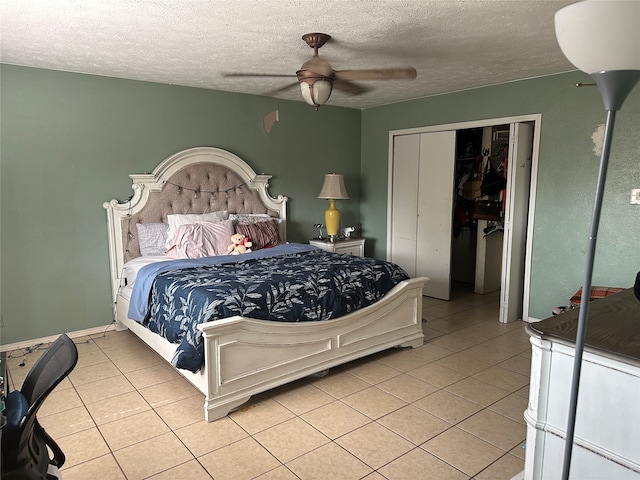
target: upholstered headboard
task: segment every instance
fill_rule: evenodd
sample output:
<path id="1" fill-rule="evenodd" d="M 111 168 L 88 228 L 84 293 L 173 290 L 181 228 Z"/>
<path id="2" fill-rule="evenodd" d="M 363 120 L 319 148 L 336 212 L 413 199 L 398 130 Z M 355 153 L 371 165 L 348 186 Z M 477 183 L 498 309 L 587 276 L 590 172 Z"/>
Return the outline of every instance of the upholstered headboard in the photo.
<path id="1" fill-rule="evenodd" d="M 267 192 L 270 175 L 258 175 L 241 159 L 228 151 L 211 147 L 198 147 L 179 152 L 162 161 L 150 174 L 131 174 L 133 194 L 130 200 L 121 203 L 115 199 L 103 204 L 107 212 L 110 260 L 114 301 L 121 284 L 122 270 L 125 262 L 140 256 L 136 223 L 166 223 L 168 214 L 204 213 L 225 210 L 231 213 L 256 213 L 267 214 L 281 220 L 279 227 L 280 239 L 286 240 L 286 215 L 287 197 L 281 196 L 274 198 Z"/>

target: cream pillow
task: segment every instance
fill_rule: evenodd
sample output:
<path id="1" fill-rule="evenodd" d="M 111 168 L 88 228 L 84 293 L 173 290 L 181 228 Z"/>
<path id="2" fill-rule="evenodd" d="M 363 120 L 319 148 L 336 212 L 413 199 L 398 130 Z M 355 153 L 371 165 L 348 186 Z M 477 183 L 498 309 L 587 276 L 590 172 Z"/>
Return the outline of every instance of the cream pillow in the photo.
<path id="1" fill-rule="evenodd" d="M 165 245 L 168 250 L 172 244 L 178 227 L 182 225 L 192 224 L 198 221 L 216 222 L 228 219 L 228 211 L 217 211 L 203 214 L 169 214 L 167 217 L 169 227 L 167 235 L 167 240 Z"/>
<path id="2" fill-rule="evenodd" d="M 274 221 L 279 224 L 282 221 L 279 218 L 270 216 L 269 214 L 235 214 L 231 213 L 233 214 L 229 214 L 228 218 L 234 221 L 235 224 L 240 224 L 244 225 L 257 223 L 270 221 Z"/>

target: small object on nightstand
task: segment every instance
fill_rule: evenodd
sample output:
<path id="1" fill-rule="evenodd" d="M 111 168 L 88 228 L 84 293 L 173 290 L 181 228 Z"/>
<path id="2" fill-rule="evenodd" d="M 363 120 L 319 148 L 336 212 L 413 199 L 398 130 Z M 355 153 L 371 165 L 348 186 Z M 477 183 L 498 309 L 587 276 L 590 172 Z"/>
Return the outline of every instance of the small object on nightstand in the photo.
<path id="1" fill-rule="evenodd" d="M 342 236 L 347 239 L 351 237 L 351 235 L 355 230 L 355 228 L 351 226 L 350 226 L 343 228 L 343 234 Z"/>
<path id="2" fill-rule="evenodd" d="M 308 242 L 313 246 L 315 246 L 329 252 L 343 254 L 345 254 L 363 257 L 364 255 L 364 250 L 365 238 L 345 238 L 343 239 L 336 239 L 332 241 L 329 239 L 312 239 Z"/>
<path id="3" fill-rule="evenodd" d="M 323 236 L 322 229 L 324 226 L 324 224 L 320 223 L 316 223 L 318 224 L 314 224 L 314 228 L 317 228 L 319 231 L 319 236 L 316 238 L 320 240 L 324 238 Z"/>

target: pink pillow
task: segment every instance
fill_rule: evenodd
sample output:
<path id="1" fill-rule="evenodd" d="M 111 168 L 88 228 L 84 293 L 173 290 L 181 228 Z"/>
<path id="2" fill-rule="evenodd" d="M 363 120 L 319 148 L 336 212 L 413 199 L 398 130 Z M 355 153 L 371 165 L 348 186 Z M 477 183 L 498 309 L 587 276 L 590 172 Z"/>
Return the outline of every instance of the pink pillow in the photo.
<path id="1" fill-rule="evenodd" d="M 179 226 L 176 230 L 174 237 L 170 241 L 170 246 L 167 252 L 167 256 L 171 258 L 197 258 L 211 256 L 225 255 L 227 247 L 231 242 L 230 238 L 234 233 L 232 220 L 225 220 L 218 222 L 197 221 L 193 223 Z"/>

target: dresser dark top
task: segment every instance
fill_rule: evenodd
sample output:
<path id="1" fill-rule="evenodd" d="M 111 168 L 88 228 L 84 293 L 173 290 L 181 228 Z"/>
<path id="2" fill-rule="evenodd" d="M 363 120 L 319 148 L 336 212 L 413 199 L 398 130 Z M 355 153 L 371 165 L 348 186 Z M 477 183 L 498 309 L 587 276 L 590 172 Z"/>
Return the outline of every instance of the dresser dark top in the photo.
<path id="1" fill-rule="evenodd" d="M 597 353 L 629 363 L 640 366 L 640 302 L 635 296 L 632 289 L 627 289 L 610 296 L 593 301 L 589 304 L 587 325 L 584 343 L 586 351 Z M 526 330 L 530 335 L 552 341 L 575 346 L 579 312 L 579 307 L 541 321 L 527 325 Z"/>

